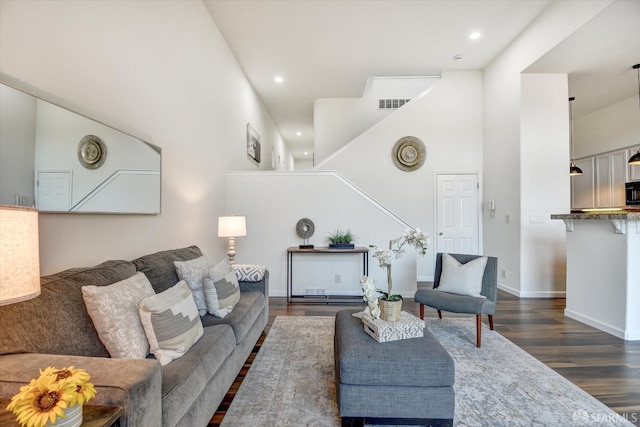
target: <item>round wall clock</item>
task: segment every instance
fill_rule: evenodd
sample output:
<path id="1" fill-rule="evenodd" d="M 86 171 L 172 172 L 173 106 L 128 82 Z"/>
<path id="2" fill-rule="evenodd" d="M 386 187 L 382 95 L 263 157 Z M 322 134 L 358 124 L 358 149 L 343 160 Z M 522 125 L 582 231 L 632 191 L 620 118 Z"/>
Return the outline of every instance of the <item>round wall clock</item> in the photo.
<path id="1" fill-rule="evenodd" d="M 400 169 L 406 171 L 413 171 L 419 169 L 424 164 L 426 157 L 426 148 L 423 142 L 416 137 L 410 136 L 406 136 L 399 139 L 395 144 L 392 150 L 392 159 L 395 165 Z"/>
<path id="2" fill-rule="evenodd" d="M 97 169 L 105 162 L 107 153 L 106 146 L 100 138 L 94 135 L 85 135 L 78 144 L 78 158 L 81 164 L 88 169 Z"/>

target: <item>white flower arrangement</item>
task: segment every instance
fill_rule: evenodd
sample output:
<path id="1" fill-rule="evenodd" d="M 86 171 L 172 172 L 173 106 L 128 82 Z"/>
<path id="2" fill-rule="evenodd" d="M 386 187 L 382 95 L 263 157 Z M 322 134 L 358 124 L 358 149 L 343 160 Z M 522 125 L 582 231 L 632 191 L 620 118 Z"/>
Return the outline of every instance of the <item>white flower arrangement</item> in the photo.
<path id="1" fill-rule="evenodd" d="M 420 255 L 425 255 L 427 252 L 427 247 L 430 242 L 429 236 L 418 228 L 414 229 L 407 229 L 403 235 L 398 238 L 389 241 L 389 249 L 380 248 L 374 245 L 370 245 L 373 251 L 372 256 L 377 259 L 380 267 L 387 270 L 387 275 L 388 287 L 387 292 L 378 289 L 377 291 L 383 295 L 383 299 L 390 301 L 397 301 L 402 299 L 402 295 L 392 295 L 392 289 L 391 266 L 394 260 L 399 258 L 404 252 L 403 247 L 407 244 L 415 248 Z"/>
<path id="2" fill-rule="evenodd" d="M 363 276 L 360 281 L 363 294 L 363 300 L 366 301 L 368 306 L 367 309 L 372 318 L 375 319 L 379 318 L 380 314 L 380 309 L 378 303 L 377 288 L 375 279 Z M 367 314 L 367 311 L 364 312 Z"/>

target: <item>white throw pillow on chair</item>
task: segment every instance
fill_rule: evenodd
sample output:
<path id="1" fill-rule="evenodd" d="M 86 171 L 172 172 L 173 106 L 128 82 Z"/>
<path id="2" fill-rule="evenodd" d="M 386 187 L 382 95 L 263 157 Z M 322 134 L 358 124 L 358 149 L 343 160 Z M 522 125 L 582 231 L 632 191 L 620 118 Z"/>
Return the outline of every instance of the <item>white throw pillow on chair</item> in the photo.
<path id="1" fill-rule="evenodd" d="M 437 290 L 450 293 L 476 297 L 487 298 L 481 294 L 483 277 L 488 258 L 486 256 L 477 258 L 466 263 L 462 264 L 455 258 L 447 253 L 443 253 L 442 260 L 442 270 L 439 283 Z"/>

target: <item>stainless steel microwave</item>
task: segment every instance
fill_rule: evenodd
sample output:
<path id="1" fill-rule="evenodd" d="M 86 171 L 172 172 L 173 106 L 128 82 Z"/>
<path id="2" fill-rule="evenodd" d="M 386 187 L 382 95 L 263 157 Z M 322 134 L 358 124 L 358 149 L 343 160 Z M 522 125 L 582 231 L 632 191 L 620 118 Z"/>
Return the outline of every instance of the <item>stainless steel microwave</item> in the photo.
<path id="1" fill-rule="evenodd" d="M 630 182 L 626 183 L 626 206 L 640 206 L 640 181 Z"/>

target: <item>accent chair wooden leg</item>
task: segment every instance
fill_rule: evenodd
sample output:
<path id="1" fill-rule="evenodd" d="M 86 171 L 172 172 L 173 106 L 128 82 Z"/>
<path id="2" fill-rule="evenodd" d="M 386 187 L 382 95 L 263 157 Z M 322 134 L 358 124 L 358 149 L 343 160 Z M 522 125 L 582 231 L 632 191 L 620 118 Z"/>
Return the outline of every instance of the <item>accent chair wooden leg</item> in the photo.
<path id="1" fill-rule="evenodd" d="M 420 304 L 420 319 L 424 320 L 424 305 L 422 304 Z"/>
<path id="2" fill-rule="evenodd" d="M 477 336 L 477 341 L 476 345 L 477 347 L 481 347 L 481 332 L 482 322 L 481 315 L 476 315 Z"/>
<path id="3" fill-rule="evenodd" d="M 438 315 L 439 319 L 442 319 L 442 314 L 441 310 L 437 310 Z"/>
<path id="4" fill-rule="evenodd" d="M 489 314 L 488 316 L 489 320 L 490 330 L 494 330 L 493 315 Z"/>

